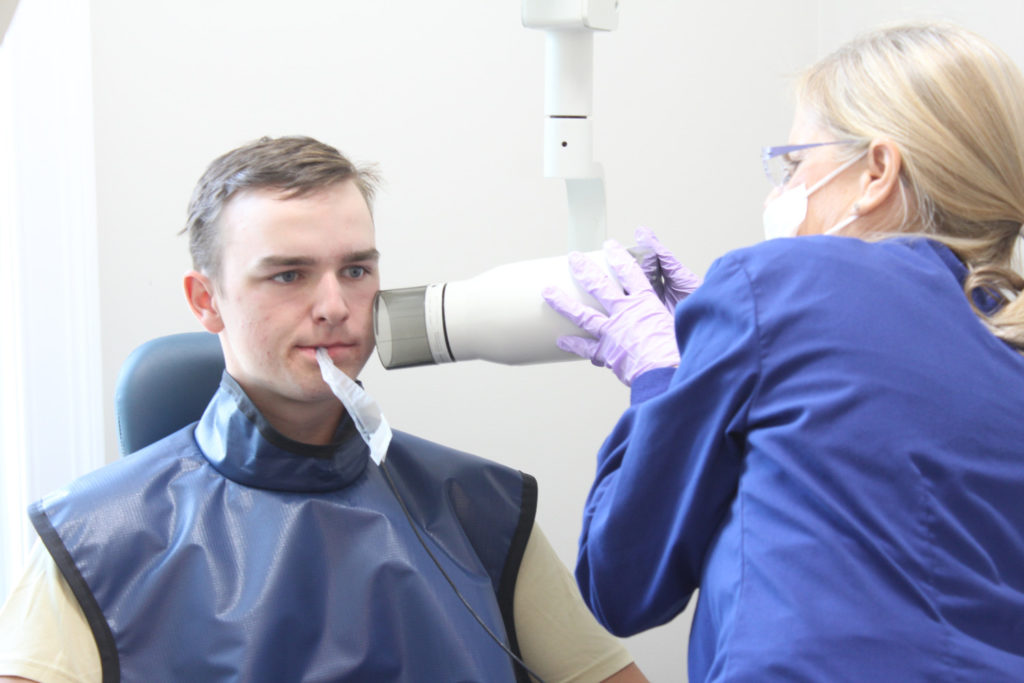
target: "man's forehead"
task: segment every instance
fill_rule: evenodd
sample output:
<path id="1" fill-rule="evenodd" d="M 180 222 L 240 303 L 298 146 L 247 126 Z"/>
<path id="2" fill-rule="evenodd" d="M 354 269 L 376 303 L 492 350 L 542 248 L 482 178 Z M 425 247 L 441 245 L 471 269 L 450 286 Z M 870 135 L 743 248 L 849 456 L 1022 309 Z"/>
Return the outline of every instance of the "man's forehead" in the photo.
<path id="1" fill-rule="evenodd" d="M 326 185 L 306 189 L 298 188 L 290 189 L 274 186 L 243 188 L 232 194 L 222 205 L 221 216 L 236 214 L 248 207 L 256 205 L 269 206 L 292 207 L 302 204 L 344 199 L 353 211 L 373 216 L 365 197 L 354 180 L 348 179 Z"/>
<path id="2" fill-rule="evenodd" d="M 337 184 L 324 189 L 301 194 L 290 194 L 274 188 L 245 190 L 234 195 L 225 205 L 219 220 L 221 231 L 225 233 L 242 233 L 256 229 L 276 227 L 286 234 L 302 228 L 331 226 L 356 231 L 366 231 L 372 235 L 374 228 L 372 216 L 362 194 L 349 180 L 345 182 L 352 187 L 345 188 Z"/>
<path id="3" fill-rule="evenodd" d="M 222 263 L 231 270 L 230 262 L 246 270 L 279 266 L 310 266 L 321 265 L 335 267 L 346 263 L 376 261 L 379 257 L 376 247 L 374 225 L 361 194 L 354 188 L 356 195 L 343 195 L 322 193 L 289 197 L 276 190 L 248 191 L 233 198 L 222 217 L 221 225 Z"/>

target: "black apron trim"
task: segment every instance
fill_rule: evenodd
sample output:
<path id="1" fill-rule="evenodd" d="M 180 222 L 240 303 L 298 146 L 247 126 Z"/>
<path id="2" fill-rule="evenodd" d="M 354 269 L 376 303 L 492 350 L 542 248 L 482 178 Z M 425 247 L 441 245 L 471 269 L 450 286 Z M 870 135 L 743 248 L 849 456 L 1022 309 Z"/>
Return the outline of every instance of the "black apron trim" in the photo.
<path id="1" fill-rule="evenodd" d="M 519 648 L 514 619 L 514 597 L 517 579 L 523 557 L 534 523 L 538 498 L 538 487 L 536 478 L 521 472 L 523 481 L 519 520 L 509 547 L 506 561 L 502 571 L 497 598 L 500 611 L 502 615 L 510 649 L 518 656 L 522 656 Z M 532 679 L 524 668 L 516 664 L 515 669 L 517 681 L 521 683 L 530 683 Z"/>
<path id="2" fill-rule="evenodd" d="M 47 516 L 40 500 L 29 507 L 29 517 L 37 532 L 78 601 L 91 629 L 99 652 L 103 683 L 119 683 L 120 678 L 119 658 L 115 640 L 104 615 L 89 586 L 79 571 L 66 547 Z"/>

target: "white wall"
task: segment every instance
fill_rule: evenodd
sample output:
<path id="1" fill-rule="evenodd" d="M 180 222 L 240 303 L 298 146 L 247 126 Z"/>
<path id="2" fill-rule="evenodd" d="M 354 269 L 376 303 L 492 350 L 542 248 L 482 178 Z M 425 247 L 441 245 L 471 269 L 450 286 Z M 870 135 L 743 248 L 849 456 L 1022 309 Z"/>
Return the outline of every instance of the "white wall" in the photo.
<path id="1" fill-rule="evenodd" d="M 213 156 L 260 135 L 309 134 L 333 144 L 357 160 L 379 162 L 386 182 L 376 213 L 385 288 L 468 277 L 491 265 L 563 252 L 566 242 L 564 189 L 541 175 L 543 35 L 520 27 L 518 0 L 391 0 L 180 0 L 174 3 L 92 0 L 104 393 L 109 404 L 118 367 L 135 345 L 160 334 L 199 329 L 184 304 L 179 278 L 188 266 L 186 239 L 177 235 L 193 183 Z M 703 273 L 718 254 L 759 239 L 761 202 L 767 190 L 758 159 L 759 146 L 786 141 L 791 111 L 787 78 L 822 52 L 877 22 L 920 15 L 915 8 L 939 7 L 1013 50 L 1022 12 L 1020 3 L 976 0 L 972 4 L 862 0 L 855 4 L 794 0 L 689 3 L 672 0 L 622 2 L 619 30 L 595 39 L 595 157 L 605 166 L 610 236 L 629 243 L 634 225 L 647 223 L 695 270 Z M 627 391 L 609 374 L 581 362 L 513 369 L 479 362 L 384 372 L 374 358 L 362 377 L 395 426 L 535 473 L 541 484 L 540 521 L 566 563 L 572 565 L 582 503 L 594 468 L 592 456 L 627 402 Z M 683 679 L 688 616 L 629 641 L 640 666 L 657 682 Z M 106 432 L 110 454 L 117 453 L 112 419 Z"/>
<path id="2" fill-rule="evenodd" d="M 104 463 L 104 428 L 102 404 L 99 296 L 97 269 L 92 102 L 91 36 L 88 4 L 63 0 L 29 0 L 21 2 L 0 48 L 0 317 L 6 325 L 0 339 L 0 595 L 6 595 L 36 535 L 24 512 L 29 502 Z M 0 29 L 12 18 L 14 2 L 0 4 Z"/>

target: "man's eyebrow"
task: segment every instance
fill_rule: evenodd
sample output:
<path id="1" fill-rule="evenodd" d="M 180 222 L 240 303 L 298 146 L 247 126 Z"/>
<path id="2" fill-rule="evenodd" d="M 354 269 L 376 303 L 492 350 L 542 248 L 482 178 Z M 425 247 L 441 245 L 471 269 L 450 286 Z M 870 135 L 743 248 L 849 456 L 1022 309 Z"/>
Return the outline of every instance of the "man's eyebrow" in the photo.
<path id="1" fill-rule="evenodd" d="M 380 254 L 376 248 L 354 252 L 346 256 L 345 260 L 346 262 L 369 261 L 375 261 L 379 260 Z"/>
<path id="2" fill-rule="evenodd" d="M 289 267 L 310 266 L 316 263 L 316 259 L 310 257 L 288 256 L 267 256 L 260 259 L 256 262 L 256 267 L 270 269 L 270 268 Z"/>
<path id="3" fill-rule="evenodd" d="M 259 259 L 256 263 L 256 267 L 262 269 L 269 269 L 285 267 L 307 267 L 312 266 L 322 259 L 306 256 L 289 256 L 271 255 Z M 344 255 L 343 263 L 351 263 L 363 261 L 378 261 L 380 255 L 378 249 L 371 249 L 348 253 Z"/>

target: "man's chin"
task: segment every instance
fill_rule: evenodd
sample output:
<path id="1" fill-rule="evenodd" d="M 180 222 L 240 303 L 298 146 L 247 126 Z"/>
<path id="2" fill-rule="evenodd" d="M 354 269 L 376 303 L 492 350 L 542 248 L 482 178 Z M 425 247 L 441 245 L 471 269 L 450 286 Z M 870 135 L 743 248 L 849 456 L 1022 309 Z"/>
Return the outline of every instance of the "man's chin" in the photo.
<path id="1" fill-rule="evenodd" d="M 345 358 L 335 360 L 335 366 L 353 380 L 357 380 L 364 367 L 368 360 L 369 354 L 357 357 L 349 356 Z"/>
<path id="2" fill-rule="evenodd" d="M 357 362 L 349 358 L 347 361 L 335 362 L 334 367 L 343 372 L 348 379 L 353 380 L 358 379 L 360 373 L 367 362 Z M 315 380 L 313 383 L 317 388 L 321 388 L 330 392 L 321 370 L 317 364 L 314 370 Z"/>

